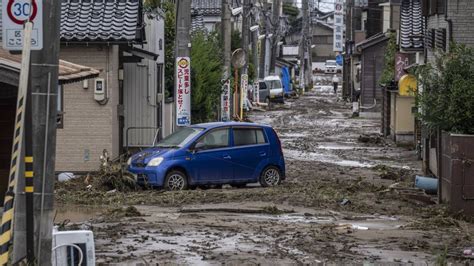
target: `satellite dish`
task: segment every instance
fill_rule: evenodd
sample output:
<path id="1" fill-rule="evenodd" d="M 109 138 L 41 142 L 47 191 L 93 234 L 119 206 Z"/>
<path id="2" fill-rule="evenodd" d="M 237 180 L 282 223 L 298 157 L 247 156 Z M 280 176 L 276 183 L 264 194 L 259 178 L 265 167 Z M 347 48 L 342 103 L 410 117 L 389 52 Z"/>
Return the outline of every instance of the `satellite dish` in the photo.
<path id="1" fill-rule="evenodd" d="M 246 53 L 243 49 L 239 48 L 232 53 L 232 63 L 233 67 L 239 69 L 245 66 L 247 58 Z"/>

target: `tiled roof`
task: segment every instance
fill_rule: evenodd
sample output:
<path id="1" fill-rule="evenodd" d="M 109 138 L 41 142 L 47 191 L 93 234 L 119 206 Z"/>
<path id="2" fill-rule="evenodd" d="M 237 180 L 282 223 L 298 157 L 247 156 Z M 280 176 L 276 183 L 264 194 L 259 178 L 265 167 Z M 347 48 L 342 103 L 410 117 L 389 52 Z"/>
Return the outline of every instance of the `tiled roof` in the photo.
<path id="1" fill-rule="evenodd" d="M 93 78 L 98 76 L 100 72 L 99 70 L 89 67 L 72 63 L 64 60 L 59 60 L 59 72 L 58 79 L 60 84 L 70 83 L 87 79 Z M 12 69 L 19 72 L 21 65 L 21 55 L 12 54 L 5 50 L 0 47 L 0 69 L 5 68 Z"/>
<path id="2" fill-rule="evenodd" d="M 217 16 L 221 14 L 222 2 L 221 0 L 192 0 L 191 8 L 193 15 L 198 13 L 198 12 L 203 15 L 213 15 Z"/>
<path id="3" fill-rule="evenodd" d="M 401 5 L 400 30 L 400 45 L 402 49 L 424 49 L 424 43 L 423 38 L 425 30 L 425 25 L 424 18 L 422 12 L 421 0 L 403 0 Z"/>
<path id="4" fill-rule="evenodd" d="M 192 0 L 191 7 L 191 12 L 194 17 L 194 15 L 215 16 L 220 16 L 222 7 L 222 0 Z M 240 6 L 238 0 L 231 0 L 231 5 L 234 7 Z"/>
<path id="5" fill-rule="evenodd" d="M 62 41 L 134 41 L 140 39 L 141 17 L 140 4 L 140 0 L 62 0 L 61 7 L 61 20 L 60 35 Z"/>

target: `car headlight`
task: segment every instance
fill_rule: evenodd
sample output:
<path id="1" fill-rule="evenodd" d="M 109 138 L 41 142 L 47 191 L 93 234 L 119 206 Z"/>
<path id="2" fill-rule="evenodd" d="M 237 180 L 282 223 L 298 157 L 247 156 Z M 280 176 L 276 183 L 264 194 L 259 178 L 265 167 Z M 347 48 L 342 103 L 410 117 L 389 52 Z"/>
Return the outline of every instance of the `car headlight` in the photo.
<path id="1" fill-rule="evenodd" d="M 131 156 L 127 161 L 127 165 L 131 165 L 132 160 Z"/>
<path id="2" fill-rule="evenodd" d="M 147 166 L 156 166 L 160 165 L 163 160 L 163 157 L 157 157 L 152 159 L 148 162 Z"/>

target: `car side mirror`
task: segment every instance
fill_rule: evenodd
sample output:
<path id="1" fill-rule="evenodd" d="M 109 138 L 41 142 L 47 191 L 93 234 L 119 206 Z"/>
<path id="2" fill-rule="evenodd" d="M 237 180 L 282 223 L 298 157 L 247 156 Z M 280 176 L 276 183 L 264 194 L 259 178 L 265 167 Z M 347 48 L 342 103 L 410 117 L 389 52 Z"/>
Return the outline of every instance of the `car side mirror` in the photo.
<path id="1" fill-rule="evenodd" d="M 205 145 L 205 143 L 201 142 L 199 142 L 194 146 L 193 151 L 196 152 L 200 150 L 204 149 Z"/>

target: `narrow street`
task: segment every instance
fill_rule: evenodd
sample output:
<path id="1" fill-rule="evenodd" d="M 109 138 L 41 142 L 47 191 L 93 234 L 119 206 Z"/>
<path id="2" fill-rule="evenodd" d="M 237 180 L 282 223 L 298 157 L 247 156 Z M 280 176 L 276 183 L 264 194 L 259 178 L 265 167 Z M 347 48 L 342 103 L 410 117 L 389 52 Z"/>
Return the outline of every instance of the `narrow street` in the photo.
<path id="1" fill-rule="evenodd" d="M 278 133 L 283 144 L 287 167 L 287 180 L 276 188 L 264 188 L 254 185 L 239 189 L 226 186 L 222 189 L 196 190 L 177 192 L 150 191 L 101 193 L 88 190 L 77 184 L 62 184 L 56 190 L 58 210 L 55 222 L 60 223 L 66 218 L 71 220 L 66 228 L 89 228 L 95 232 L 97 263 L 112 264 L 148 265 L 146 263 L 215 265 L 224 263 L 228 265 L 251 265 L 349 263 L 413 263 L 419 265 L 434 264 L 440 259 L 451 259 L 468 245 L 474 230 L 471 224 L 448 216 L 442 206 L 431 205 L 433 199 L 413 187 L 414 176 L 420 171 L 421 164 L 413 150 L 396 146 L 390 141 L 379 137 L 379 121 L 359 118 L 351 118 L 351 105 L 337 100 L 329 87 L 323 87 L 287 102 L 284 106 L 276 106 L 272 111 L 251 113 L 250 118 L 253 122 L 271 124 Z M 130 205 L 136 208 L 121 208 Z"/>

